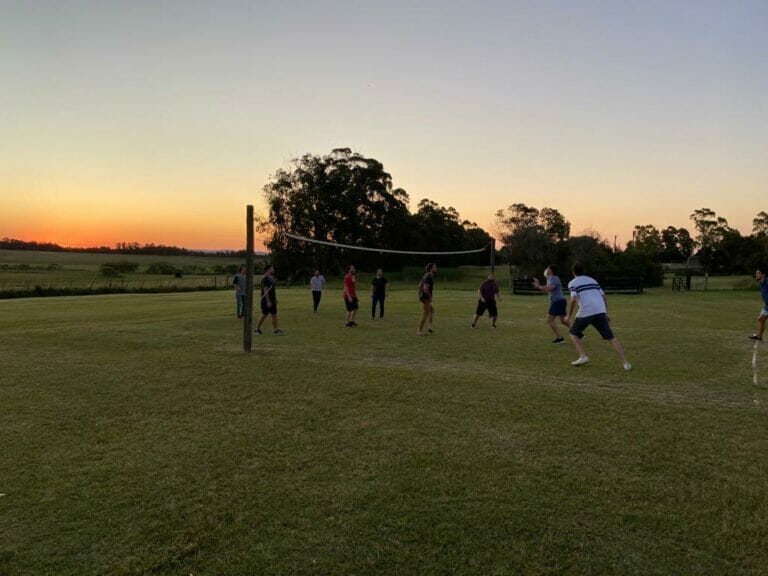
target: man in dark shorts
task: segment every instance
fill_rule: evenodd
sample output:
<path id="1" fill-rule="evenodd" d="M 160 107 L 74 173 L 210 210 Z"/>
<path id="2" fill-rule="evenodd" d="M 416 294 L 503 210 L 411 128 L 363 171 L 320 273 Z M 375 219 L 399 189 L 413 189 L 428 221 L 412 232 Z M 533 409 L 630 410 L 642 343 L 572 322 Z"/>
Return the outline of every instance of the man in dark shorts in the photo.
<path id="1" fill-rule="evenodd" d="M 261 327 L 266 318 L 271 315 L 273 331 L 274 335 L 283 335 L 284 331 L 278 328 L 277 308 L 276 287 L 276 281 L 274 277 L 274 266 L 270 264 L 265 267 L 265 273 L 260 283 L 261 295 L 260 302 L 261 310 L 261 314 L 256 327 L 255 334 L 259 335 L 263 334 Z"/>
<path id="2" fill-rule="evenodd" d="M 471 325 L 474 329 L 479 318 L 488 310 L 489 318 L 492 328 L 496 328 L 496 323 L 498 314 L 497 307 L 497 300 L 500 300 L 499 287 L 495 279 L 495 275 L 491 272 L 487 278 L 480 286 L 478 290 L 478 300 L 474 317 Z"/>
<path id="3" fill-rule="evenodd" d="M 420 336 L 424 334 L 423 329 L 427 322 L 429 334 L 433 332 L 432 324 L 433 320 L 434 309 L 433 305 L 434 277 L 437 271 L 437 265 L 433 263 L 428 263 L 425 268 L 425 273 L 420 282 L 418 295 L 419 299 L 422 304 L 422 313 L 417 332 L 416 334 Z"/>
<path id="4" fill-rule="evenodd" d="M 372 279 L 371 288 L 372 309 L 371 314 L 371 319 L 375 321 L 376 315 L 377 303 L 379 307 L 379 319 L 383 319 L 384 311 L 384 304 L 388 291 L 388 280 L 383 276 L 383 272 L 380 267 L 377 271 L 376 276 Z"/>
<path id="5" fill-rule="evenodd" d="M 556 337 L 552 342 L 556 344 L 565 343 L 565 338 L 561 336 L 557 326 L 556 321 L 559 317 L 561 323 L 570 329 L 570 322 L 566 320 L 567 302 L 563 294 L 561 281 L 556 274 L 555 266 L 550 265 L 544 272 L 546 282 L 545 286 L 540 284 L 538 278 L 534 278 L 533 283 L 535 288 L 549 295 L 549 305 L 547 322 Z"/>
<path id="6" fill-rule="evenodd" d="M 574 277 L 568 285 L 571 299 L 567 320 L 573 317 L 574 308 L 578 302 L 579 306 L 578 313 L 572 322 L 569 332 L 572 341 L 579 354 L 579 358 L 570 363 L 574 366 L 580 366 L 588 363 L 589 359 L 585 352 L 582 341 L 585 329 L 590 325 L 596 328 L 604 340 L 608 340 L 619 356 L 625 370 L 631 370 L 632 366 L 628 361 L 621 345 L 612 332 L 607 314 L 607 305 L 604 293 L 596 280 L 584 274 L 584 266 L 576 262 L 573 266 Z"/>
<path id="7" fill-rule="evenodd" d="M 343 296 L 347 313 L 345 326 L 350 328 L 358 325 L 354 320 L 356 314 L 359 307 L 356 292 L 356 270 L 354 265 L 350 265 L 344 278 L 344 287 Z"/>

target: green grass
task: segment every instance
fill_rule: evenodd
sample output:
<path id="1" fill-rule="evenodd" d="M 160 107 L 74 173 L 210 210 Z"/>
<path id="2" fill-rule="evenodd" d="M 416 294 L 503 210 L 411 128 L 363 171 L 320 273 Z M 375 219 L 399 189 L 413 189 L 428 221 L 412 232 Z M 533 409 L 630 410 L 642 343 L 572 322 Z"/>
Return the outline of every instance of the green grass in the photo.
<path id="1" fill-rule="evenodd" d="M 370 322 L 364 305 L 357 329 L 344 329 L 340 290 L 326 292 L 319 316 L 312 316 L 309 289 L 280 289 L 280 323 L 288 335 L 254 337 L 253 353 L 242 353 L 242 330 L 231 293 L 101 296 L 0 301 L 0 439 L 0 575 L 400 574 L 759 575 L 768 563 L 768 434 L 768 364 L 763 346 L 757 349 L 758 386 L 753 385 L 752 344 L 745 338 L 755 327 L 760 297 L 750 292 L 672 293 L 669 289 L 608 298 L 614 327 L 636 369 L 624 373 L 612 349 L 592 330 L 585 341 L 592 363 L 572 369 L 573 347 L 550 345 L 545 298 L 503 296 L 498 329 L 469 327 L 475 295 L 438 284 L 434 336 L 415 337 L 419 306 L 412 286 L 394 286 L 384 322 Z"/>

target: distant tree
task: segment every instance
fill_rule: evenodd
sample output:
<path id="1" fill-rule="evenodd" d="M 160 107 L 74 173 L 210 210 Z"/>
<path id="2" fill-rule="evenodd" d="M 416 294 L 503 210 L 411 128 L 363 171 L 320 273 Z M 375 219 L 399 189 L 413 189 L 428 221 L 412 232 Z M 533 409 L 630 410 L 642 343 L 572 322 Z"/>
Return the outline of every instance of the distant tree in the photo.
<path id="1" fill-rule="evenodd" d="M 762 211 L 757 214 L 756 218 L 752 220 L 753 228 L 753 234 L 758 237 L 762 237 L 763 238 L 768 237 L 768 212 Z"/>
<path id="2" fill-rule="evenodd" d="M 682 263 L 687 261 L 693 253 L 695 244 L 693 239 L 687 229 L 670 226 L 661 231 L 662 247 L 661 261 L 669 263 Z"/>
<path id="3" fill-rule="evenodd" d="M 562 266 L 568 251 L 561 245 L 568 239 L 570 232 L 570 224 L 558 210 L 550 208 L 539 209 L 520 203 L 511 204 L 506 210 L 497 210 L 496 215 L 496 225 L 500 231 L 502 240 L 510 265 L 514 264 L 518 267 L 519 273 L 527 275 L 538 273 L 543 265 L 552 264 Z"/>
<path id="4" fill-rule="evenodd" d="M 705 290 L 707 286 L 708 276 L 711 271 L 713 264 L 717 259 L 715 254 L 718 248 L 719 244 L 727 233 L 731 230 L 725 218 L 718 217 L 715 212 L 708 208 L 701 208 L 693 212 L 689 217 L 693 221 L 698 234 L 696 240 L 696 244 L 699 249 L 698 256 L 705 270 Z"/>
<path id="5" fill-rule="evenodd" d="M 633 250 L 644 254 L 654 261 L 660 261 L 664 247 L 662 236 L 655 226 L 651 225 L 635 225 L 633 232 L 633 240 L 627 244 L 627 251 Z"/>

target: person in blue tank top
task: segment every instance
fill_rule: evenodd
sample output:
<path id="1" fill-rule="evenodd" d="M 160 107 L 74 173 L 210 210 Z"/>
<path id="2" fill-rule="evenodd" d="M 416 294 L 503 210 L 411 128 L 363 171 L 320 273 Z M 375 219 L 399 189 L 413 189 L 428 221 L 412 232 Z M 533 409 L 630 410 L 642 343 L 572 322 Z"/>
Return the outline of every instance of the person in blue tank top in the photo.
<path id="1" fill-rule="evenodd" d="M 766 267 L 762 267 L 756 271 L 755 276 L 758 283 L 763 301 L 763 306 L 758 316 L 758 331 L 749 337 L 751 340 L 762 341 L 764 332 L 765 330 L 766 318 L 768 318 L 768 278 L 763 271 Z"/>

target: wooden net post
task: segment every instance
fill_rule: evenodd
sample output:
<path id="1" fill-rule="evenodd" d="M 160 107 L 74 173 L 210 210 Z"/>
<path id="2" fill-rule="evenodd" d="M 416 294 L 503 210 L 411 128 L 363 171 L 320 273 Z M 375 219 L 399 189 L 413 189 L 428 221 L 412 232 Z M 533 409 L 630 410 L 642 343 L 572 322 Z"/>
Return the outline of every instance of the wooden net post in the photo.
<path id="1" fill-rule="evenodd" d="M 254 254 L 254 210 L 252 205 L 247 205 L 246 228 L 246 270 L 245 303 L 243 330 L 243 347 L 244 351 L 250 353 L 252 349 L 252 344 L 253 332 L 252 328 L 253 322 L 253 300 Z"/>

